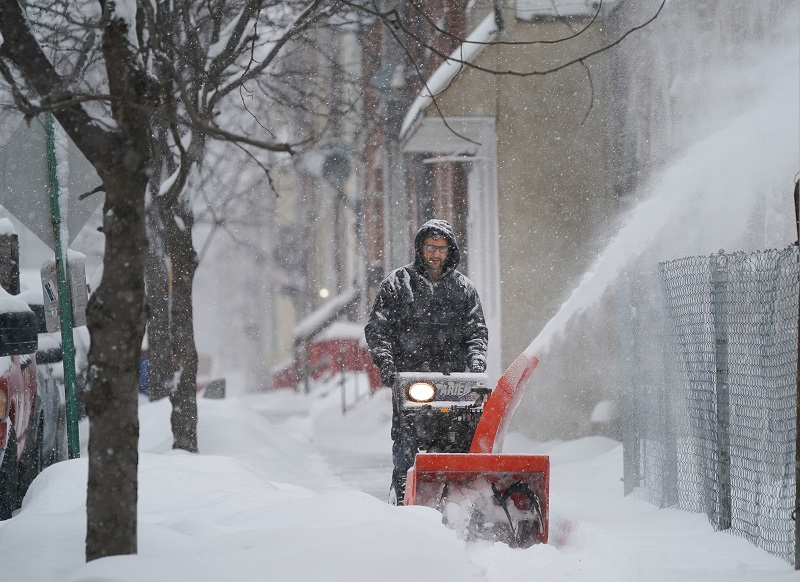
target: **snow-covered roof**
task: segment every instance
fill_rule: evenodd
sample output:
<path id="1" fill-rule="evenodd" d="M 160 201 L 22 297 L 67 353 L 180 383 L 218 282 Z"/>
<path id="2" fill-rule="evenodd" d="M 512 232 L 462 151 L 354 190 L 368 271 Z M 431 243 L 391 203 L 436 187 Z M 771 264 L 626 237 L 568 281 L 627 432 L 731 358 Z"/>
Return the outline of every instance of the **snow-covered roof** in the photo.
<path id="1" fill-rule="evenodd" d="M 408 110 L 401 127 L 399 136 L 401 140 L 419 115 L 433 102 L 433 97 L 438 95 L 447 88 L 452 81 L 464 69 L 464 64 L 473 62 L 486 46 L 494 40 L 499 33 L 494 12 L 491 12 L 468 36 L 462 44 L 454 50 L 451 54 L 433 73 L 427 80 L 425 85 Z"/>
<path id="2" fill-rule="evenodd" d="M 358 290 L 354 287 L 348 287 L 342 293 L 331 299 L 319 308 L 300 321 L 294 328 L 294 336 L 297 338 L 310 338 L 317 334 L 328 324 L 338 316 L 338 314 L 354 301 L 358 296 Z"/>
<path id="3" fill-rule="evenodd" d="M 341 339 L 352 339 L 361 340 L 364 336 L 364 325 L 358 323 L 346 321 L 337 321 L 330 325 L 321 333 L 317 336 L 316 340 Z"/>

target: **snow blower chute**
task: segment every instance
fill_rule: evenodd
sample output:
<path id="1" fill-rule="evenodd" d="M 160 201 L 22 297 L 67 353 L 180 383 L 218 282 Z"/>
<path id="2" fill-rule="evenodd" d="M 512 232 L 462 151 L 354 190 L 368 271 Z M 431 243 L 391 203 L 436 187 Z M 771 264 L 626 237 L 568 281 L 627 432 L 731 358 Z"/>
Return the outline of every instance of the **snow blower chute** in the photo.
<path id="1" fill-rule="evenodd" d="M 486 539 L 506 542 L 512 547 L 524 547 L 547 542 L 549 503 L 549 456 L 499 454 L 506 425 L 521 395 L 522 387 L 538 363 L 538 359 L 521 354 L 502 376 L 494 390 L 487 388 L 488 379 L 485 374 L 459 373 L 448 374 L 400 372 L 394 391 L 395 405 L 401 412 L 401 441 L 405 449 L 415 455 L 413 467 L 407 472 L 404 505 L 423 505 L 435 508 L 443 514 L 443 521 L 467 539 Z"/>

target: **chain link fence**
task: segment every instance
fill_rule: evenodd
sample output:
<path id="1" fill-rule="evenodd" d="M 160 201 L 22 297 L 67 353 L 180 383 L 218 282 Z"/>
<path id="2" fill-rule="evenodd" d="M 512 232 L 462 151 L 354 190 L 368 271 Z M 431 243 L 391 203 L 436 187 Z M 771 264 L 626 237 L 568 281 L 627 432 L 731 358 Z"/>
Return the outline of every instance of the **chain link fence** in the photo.
<path id="1" fill-rule="evenodd" d="M 666 311 L 669 317 L 650 317 L 646 312 L 638 315 L 654 323 L 633 344 L 639 349 L 664 350 L 656 360 L 664 364 L 647 373 L 648 382 L 629 381 L 623 387 L 624 411 L 625 491 L 660 506 L 705 513 L 715 528 L 735 533 L 793 564 L 795 556 L 795 527 L 792 515 L 795 505 L 795 453 L 797 398 L 798 275 L 800 270 L 796 245 L 784 249 L 683 258 L 659 264 L 660 288 L 663 294 L 650 309 Z"/>

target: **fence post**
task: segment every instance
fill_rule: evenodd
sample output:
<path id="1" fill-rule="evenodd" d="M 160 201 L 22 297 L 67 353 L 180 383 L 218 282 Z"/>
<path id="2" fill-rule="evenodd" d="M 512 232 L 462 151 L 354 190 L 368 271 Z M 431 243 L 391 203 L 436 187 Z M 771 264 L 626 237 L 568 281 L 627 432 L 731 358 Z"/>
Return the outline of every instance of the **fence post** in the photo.
<path id="1" fill-rule="evenodd" d="M 619 323 L 620 375 L 622 386 L 622 399 L 623 421 L 622 427 L 623 449 L 623 492 L 625 496 L 632 494 L 641 484 L 641 425 L 645 408 L 644 400 L 634 384 L 635 368 L 632 362 L 635 343 L 630 307 L 633 303 L 629 274 L 625 273 L 619 280 L 623 282 L 615 296 L 616 300 L 617 315 Z"/>
<path id="2" fill-rule="evenodd" d="M 796 392 L 796 431 L 795 454 L 795 509 L 793 514 L 795 522 L 795 553 L 794 564 L 795 570 L 800 570 L 800 487 L 797 486 L 800 481 L 800 300 L 798 300 L 798 347 L 796 383 L 797 387 Z M 798 250 L 800 255 L 800 179 L 795 181 L 794 192 L 794 200 Z"/>
<path id="3" fill-rule="evenodd" d="M 730 425 L 728 350 L 729 346 L 727 317 L 728 311 L 728 281 L 727 256 L 721 250 L 718 255 L 711 257 L 712 277 L 712 305 L 715 341 L 715 377 L 717 460 L 717 478 L 719 482 L 718 517 L 718 529 L 722 530 L 731 528 L 731 468 L 729 423 Z"/>
<path id="4" fill-rule="evenodd" d="M 303 393 L 309 394 L 310 390 L 310 383 L 311 369 L 309 340 L 306 338 L 295 339 L 294 347 L 295 361 L 295 390 L 298 391 L 302 389 Z"/>
<path id="5" fill-rule="evenodd" d="M 341 403 L 342 415 L 345 415 L 347 410 L 346 387 L 346 382 L 345 361 L 342 350 L 337 354 L 337 362 L 339 366 L 340 376 Z"/>
<path id="6" fill-rule="evenodd" d="M 683 395 L 678 389 L 680 382 L 677 369 L 677 342 L 675 327 L 670 317 L 663 317 L 661 330 L 663 367 L 663 431 L 662 436 L 665 450 L 664 461 L 664 480 L 661 507 L 674 507 L 678 505 L 678 426 L 676 409 L 678 405 L 678 401 Z M 653 286 L 660 290 L 661 305 L 668 306 L 668 300 L 663 277 L 658 281 L 654 281 Z"/>

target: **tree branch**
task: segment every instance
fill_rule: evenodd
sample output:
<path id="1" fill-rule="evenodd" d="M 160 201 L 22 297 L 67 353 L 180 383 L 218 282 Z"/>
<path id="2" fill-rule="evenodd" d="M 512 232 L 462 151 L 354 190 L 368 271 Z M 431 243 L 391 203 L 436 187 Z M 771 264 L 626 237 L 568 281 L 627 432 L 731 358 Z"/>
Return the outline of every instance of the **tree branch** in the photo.
<path id="1" fill-rule="evenodd" d="M 103 158 L 107 160 L 116 140 L 113 133 L 98 126 L 69 91 L 65 89 L 62 80 L 34 37 L 28 25 L 27 16 L 18 0 L 0 0 L 0 32 L 3 38 L 3 43 L 0 47 L 0 59 L 6 59 L 12 62 L 22 74 L 26 81 L 42 99 L 41 110 L 31 103 L 30 112 L 53 111 L 62 126 L 82 152 L 96 151 L 98 155 L 94 159 Z M 4 65 L 3 75 L 11 74 L 8 67 Z M 15 99 L 21 95 L 17 92 Z"/>

